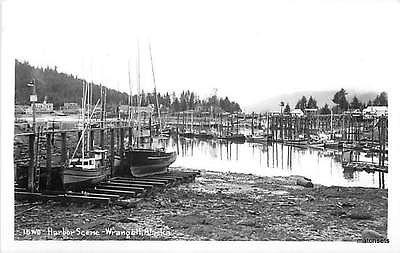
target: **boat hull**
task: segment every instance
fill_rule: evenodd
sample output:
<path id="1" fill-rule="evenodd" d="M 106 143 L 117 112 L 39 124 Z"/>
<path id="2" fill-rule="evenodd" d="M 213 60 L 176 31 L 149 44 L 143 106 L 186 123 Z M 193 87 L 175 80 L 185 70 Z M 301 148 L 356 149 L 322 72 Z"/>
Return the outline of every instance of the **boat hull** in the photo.
<path id="1" fill-rule="evenodd" d="M 222 139 L 230 141 L 236 143 L 243 143 L 247 140 L 246 139 L 245 135 L 241 134 L 232 134 L 234 135 L 223 136 L 225 137 L 220 137 L 220 139 Z"/>
<path id="2" fill-rule="evenodd" d="M 93 170 L 82 170 L 79 168 L 65 168 L 62 172 L 62 183 L 64 189 L 81 189 L 95 185 L 100 182 L 104 181 L 110 173 L 107 173 L 107 169 L 105 168 L 100 168 Z"/>
<path id="3" fill-rule="evenodd" d="M 177 156 L 176 152 L 165 152 L 149 149 L 138 149 L 125 152 L 125 162 L 129 170 L 131 175 L 135 177 L 145 176 L 158 174 L 166 172 L 168 167 L 176 160 Z"/>
<path id="4" fill-rule="evenodd" d="M 182 137 L 189 138 L 193 138 L 194 137 L 194 133 L 190 132 L 187 132 L 180 134 Z"/>
<path id="5" fill-rule="evenodd" d="M 200 133 L 198 134 L 194 134 L 194 137 L 200 139 L 212 139 L 214 136 L 211 134 L 204 133 Z"/>

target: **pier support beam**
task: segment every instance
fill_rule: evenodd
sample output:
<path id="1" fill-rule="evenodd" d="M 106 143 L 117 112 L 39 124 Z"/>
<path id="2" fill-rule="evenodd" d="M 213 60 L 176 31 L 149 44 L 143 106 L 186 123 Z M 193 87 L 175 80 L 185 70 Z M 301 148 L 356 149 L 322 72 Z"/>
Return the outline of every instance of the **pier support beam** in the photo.
<path id="1" fill-rule="evenodd" d="M 101 149 L 104 149 L 104 131 L 102 128 L 100 131 L 100 145 Z"/>
<path id="2" fill-rule="evenodd" d="M 52 154 L 51 143 L 51 135 L 52 134 L 48 133 L 46 135 L 46 189 L 50 189 L 49 188 L 51 184 L 51 168 L 52 162 L 51 158 Z M 40 175 L 39 176 L 40 178 Z"/>
<path id="3" fill-rule="evenodd" d="M 129 127 L 128 132 L 128 144 L 130 148 L 132 146 L 133 132 L 132 127 Z"/>
<path id="4" fill-rule="evenodd" d="M 90 130 L 89 135 L 90 133 L 89 144 L 89 149 L 92 150 L 94 149 L 94 130 Z"/>
<path id="5" fill-rule="evenodd" d="M 66 134 L 67 133 L 63 132 L 61 134 L 61 164 L 65 164 L 65 162 L 66 162 L 68 158 L 67 157 L 66 138 Z"/>
<path id="6" fill-rule="evenodd" d="M 29 158 L 28 177 L 28 183 L 27 187 L 29 191 L 33 192 L 34 188 L 34 175 L 35 153 L 34 148 L 35 136 L 36 135 L 33 134 L 29 135 L 29 142 L 28 146 Z"/>
<path id="7" fill-rule="evenodd" d="M 124 128 L 120 128 L 120 137 L 119 135 L 120 139 L 119 154 L 122 160 L 122 158 L 124 150 L 124 140 L 125 130 Z"/>
<path id="8" fill-rule="evenodd" d="M 111 172 L 111 176 L 115 175 L 114 174 L 114 161 L 115 157 L 114 144 L 114 130 L 112 127 L 110 130 L 110 150 L 111 160 L 110 158 L 111 164 L 110 163 Z"/>

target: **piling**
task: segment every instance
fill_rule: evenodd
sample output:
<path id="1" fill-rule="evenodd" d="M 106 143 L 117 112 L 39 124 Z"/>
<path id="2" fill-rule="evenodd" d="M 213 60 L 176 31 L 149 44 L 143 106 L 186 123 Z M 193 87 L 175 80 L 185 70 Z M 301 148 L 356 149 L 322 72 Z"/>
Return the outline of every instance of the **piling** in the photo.
<path id="1" fill-rule="evenodd" d="M 66 132 L 62 132 L 61 135 L 61 164 L 65 164 L 67 161 L 67 151 L 66 136 Z"/>
<path id="2" fill-rule="evenodd" d="M 115 157 L 114 136 L 114 130 L 112 127 L 110 130 L 110 148 L 111 162 L 110 166 L 111 170 L 111 176 L 115 176 L 113 175 L 114 171 L 114 161 Z"/>
<path id="3" fill-rule="evenodd" d="M 28 146 L 29 158 L 28 177 L 28 187 L 27 187 L 29 191 L 33 192 L 34 188 L 34 181 L 35 163 L 35 154 L 34 150 L 35 138 L 35 134 L 31 134 L 30 136 L 29 134 L 29 142 Z"/>
<path id="4" fill-rule="evenodd" d="M 46 135 L 46 189 L 50 189 L 49 188 L 51 184 L 51 167 L 52 163 L 51 156 L 52 158 L 51 140 L 51 135 L 52 134 L 48 133 Z"/>

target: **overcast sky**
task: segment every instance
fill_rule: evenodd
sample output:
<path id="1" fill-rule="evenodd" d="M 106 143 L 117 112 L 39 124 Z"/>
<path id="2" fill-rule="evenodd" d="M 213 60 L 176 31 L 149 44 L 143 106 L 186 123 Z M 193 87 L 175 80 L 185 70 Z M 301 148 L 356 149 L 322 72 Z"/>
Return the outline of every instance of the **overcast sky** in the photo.
<path id="1" fill-rule="evenodd" d="M 158 91 L 190 89 L 204 95 L 210 94 L 217 87 L 219 96 L 228 96 L 245 106 L 278 94 L 302 90 L 317 90 L 345 88 L 388 90 L 399 83 L 400 55 L 399 45 L 400 1 L 390 1 L 255 1 L 251 0 L 235 1 L 202 0 L 196 1 L 147 0 L 143 1 L 14 1 L 8 0 L 4 6 L 3 24 L 4 38 L 12 41 L 12 53 L 17 59 L 26 60 L 35 65 L 52 66 L 57 65 L 60 71 L 71 73 L 128 92 L 128 64 L 129 60 L 133 84 L 136 88 L 137 49 L 139 44 L 142 89 L 150 91 L 153 87 L 148 44 L 151 42 Z"/>

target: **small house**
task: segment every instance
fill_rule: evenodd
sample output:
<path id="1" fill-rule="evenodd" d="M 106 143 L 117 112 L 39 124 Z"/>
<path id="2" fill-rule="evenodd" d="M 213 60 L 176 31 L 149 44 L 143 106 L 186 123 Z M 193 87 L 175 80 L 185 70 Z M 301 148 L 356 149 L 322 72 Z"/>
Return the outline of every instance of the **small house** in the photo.
<path id="1" fill-rule="evenodd" d="M 369 106 L 363 110 L 362 113 L 365 116 L 387 116 L 388 114 L 388 106 Z"/>
<path id="2" fill-rule="evenodd" d="M 304 116 L 304 114 L 302 110 L 300 109 L 295 109 L 293 110 L 289 113 L 293 116 L 296 116 L 300 117 Z"/>

